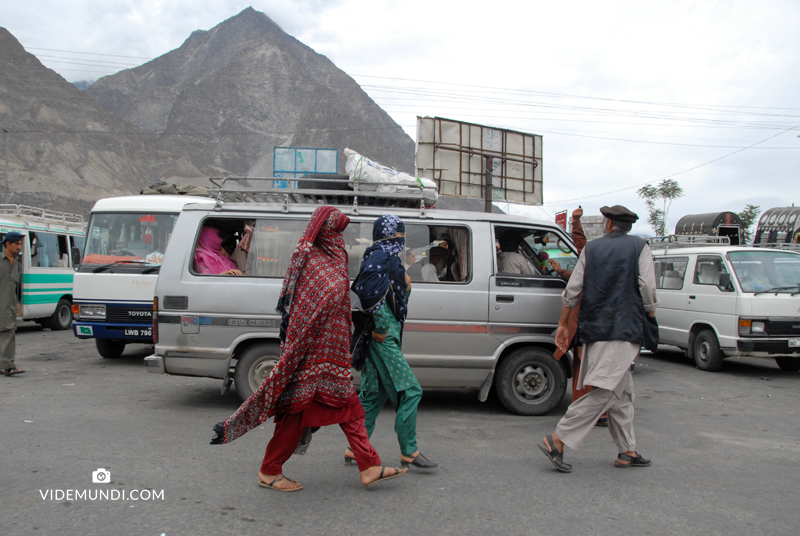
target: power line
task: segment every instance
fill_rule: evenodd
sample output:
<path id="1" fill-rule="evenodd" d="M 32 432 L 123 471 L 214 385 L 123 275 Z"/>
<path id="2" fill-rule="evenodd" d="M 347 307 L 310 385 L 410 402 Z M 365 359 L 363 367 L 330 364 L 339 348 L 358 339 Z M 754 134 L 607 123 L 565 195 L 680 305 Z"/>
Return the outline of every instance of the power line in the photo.
<path id="1" fill-rule="evenodd" d="M 41 48 L 31 47 L 25 47 L 26 50 L 40 50 L 52 52 L 70 53 L 77 54 L 91 55 L 96 56 L 117 57 L 121 58 L 142 59 L 150 61 L 154 58 L 142 57 L 119 55 L 106 54 L 96 53 L 89 53 L 85 52 L 71 51 L 52 49 Z"/>
<path id="2" fill-rule="evenodd" d="M 551 201 L 550 203 L 560 203 L 584 200 L 620 192 L 650 184 L 671 178 L 697 169 L 724 159 L 743 151 L 754 147 L 800 126 L 800 123 L 779 133 L 757 142 L 747 147 L 742 148 L 717 158 L 690 168 L 660 178 L 635 185 L 607 192 L 578 198 Z"/>

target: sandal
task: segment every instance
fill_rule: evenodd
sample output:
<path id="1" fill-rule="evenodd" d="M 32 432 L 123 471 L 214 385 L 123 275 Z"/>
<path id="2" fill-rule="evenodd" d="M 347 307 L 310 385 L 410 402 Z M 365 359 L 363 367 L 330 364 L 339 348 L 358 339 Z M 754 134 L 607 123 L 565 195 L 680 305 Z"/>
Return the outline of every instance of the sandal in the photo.
<path id="1" fill-rule="evenodd" d="M 555 446 L 553 435 L 545 437 L 537 446 L 548 458 L 559 472 L 569 473 L 573 470 L 571 465 L 563 461 L 563 451 L 559 452 Z"/>
<path id="2" fill-rule="evenodd" d="M 620 453 L 615 461 L 615 466 L 619 468 L 638 467 L 647 467 L 651 465 L 651 460 L 642 456 L 637 453 L 636 456 L 631 456 L 625 453 Z M 625 461 L 631 463 L 623 464 L 619 463 L 620 460 Z"/>
<path id="3" fill-rule="evenodd" d="M 380 476 L 376 480 L 364 485 L 369 486 L 378 482 L 386 480 L 395 478 L 401 476 L 406 473 L 408 469 L 403 469 L 393 468 L 395 471 L 395 473 L 391 475 L 384 475 L 385 470 L 388 467 L 383 466 L 381 469 Z"/>
<path id="4" fill-rule="evenodd" d="M 401 467 L 407 468 L 412 465 L 418 468 L 433 468 L 438 467 L 438 464 L 428 459 L 420 452 L 413 460 L 409 462 L 404 460 L 401 457 Z"/>
<path id="5" fill-rule="evenodd" d="M 5 370 L 4 369 L 3 374 L 6 376 L 12 376 L 16 374 L 22 373 L 26 372 L 25 371 L 18 368 L 13 368 Z"/>
<path id="6" fill-rule="evenodd" d="M 304 487 L 300 484 L 299 487 L 293 488 L 283 488 L 275 487 L 274 484 L 282 480 L 286 480 L 294 484 L 298 484 L 298 482 L 294 480 L 284 477 L 284 475 L 278 475 L 271 483 L 267 483 L 259 478 L 259 482 L 258 483 L 259 487 L 269 488 L 277 491 L 286 492 L 292 492 L 301 490 Z"/>
<path id="7" fill-rule="evenodd" d="M 345 465 L 351 466 L 352 465 L 357 465 L 356 459 L 352 451 L 349 446 L 348 446 L 345 451 L 344 456 L 344 461 Z"/>

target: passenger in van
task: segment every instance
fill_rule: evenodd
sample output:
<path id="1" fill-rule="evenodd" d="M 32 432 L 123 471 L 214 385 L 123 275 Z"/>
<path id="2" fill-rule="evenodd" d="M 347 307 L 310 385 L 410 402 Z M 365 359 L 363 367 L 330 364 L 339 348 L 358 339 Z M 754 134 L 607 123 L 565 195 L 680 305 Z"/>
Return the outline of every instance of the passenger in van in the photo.
<path id="1" fill-rule="evenodd" d="M 499 272 L 504 273 L 520 274 L 535 275 L 529 263 L 525 257 L 518 252 L 519 247 L 522 242 L 522 238 L 517 230 L 508 230 L 499 237 L 500 251 L 498 255 L 498 266 Z"/>
<path id="2" fill-rule="evenodd" d="M 448 265 L 449 255 L 447 249 L 440 247 L 433 247 L 428 252 L 428 258 L 421 268 L 421 280 L 429 282 L 450 281 L 454 281 L 452 273 L 448 271 Z"/>
<path id="3" fill-rule="evenodd" d="M 420 468 L 432 468 L 438 465 L 425 457 L 418 449 L 416 433 L 417 408 L 422 396 L 422 390 L 414 374 L 401 351 L 403 329 L 407 311 L 407 303 L 411 290 L 411 280 L 398 256 L 404 249 L 405 224 L 398 216 L 387 215 L 376 220 L 373 229 L 373 243 L 364 253 L 355 290 L 365 311 L 374 315 L 375 327 L 361 374 L 360 399 L 366 415 L 365 425 L 368 435 L 372 435 L 377 417 L 388 400 L 396 410 L 395 429 L 400 447 L 402 464 L 406 467 L 410 464 Z M 353 451 L 348 448 L 345 453 L 346 460 L 353 459 Z"/>
<path id="4" fill-rule="evenodd" d="M 406 248 L 405 252 L 404 265 L 407 271 L 410 266 L 416 262 L 416 254 L 414 250 L 410 248 Z"/>
<path id="5" fill-rule="evenodd" d="M 407 469 L 383 467 L 379 455 L 370 444 L 364 424 L 365 414 L 351 380 L 350 334 L 352 325 L 346 250 L 342 233 L 350 219 L 333 206 L 322 206 L 315 211 L 290 260 L 278 302 L 278 310 L 281 314 L 281 358 L 264 382 L 232 416 L 214 426 L 213 444 L 229 443 L 254 428 L 260 427 L 269 417 L 275 417 L 274 434 L 267 447 L 258 478 L 258 486 L 285 492 L 299 491 L 304 486 L 283 475 L 283 465 L 294 453 L 303 454 L 308 448 L 313 432 L 324 426 L 339 424 L 346 435 L 359 468 L 361 482 L 365 485 L 401 476 Z"/>
<path id="6" fill-rule="evenodd" d="M 769 290 L 772 286 L 769 280 L 763 271 L 763 266 L 759 263 L 742 263 L 739 272 L 741 274 L 740 283 L 744 292 L 757 292 L 765 290 Z"/>
<path id="7" fill-rule="evenodd" d="M 223 240 L 218 229 L 208 226 L 204 226 L 202 230 L 195 250 L 194 259 L 195 268 L 199 272 L 205 274 L 232 275 L 243 275 L 242 271 L 238 268 L 222 246 Z"/>

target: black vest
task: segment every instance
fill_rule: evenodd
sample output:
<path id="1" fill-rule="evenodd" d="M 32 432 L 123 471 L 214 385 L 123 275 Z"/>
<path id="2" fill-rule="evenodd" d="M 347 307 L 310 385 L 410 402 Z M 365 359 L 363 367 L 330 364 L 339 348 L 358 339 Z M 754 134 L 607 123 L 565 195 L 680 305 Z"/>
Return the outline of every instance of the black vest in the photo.
<path id="1" fill-rule="evenodd" d="M 625 341 L 640 345 L 643 341 L 643 327 L 647 320 L 639 287 L 638 259 L 646 243 L 641 238 L 630 236 L 620 231 L 615 231 L 605 236 L 588 243 L 583 251 L 585 258 L 585 268 L 583 290 L 580 306 L 578 332 L 578 342 L 583 343 L 606 341 Z"/>

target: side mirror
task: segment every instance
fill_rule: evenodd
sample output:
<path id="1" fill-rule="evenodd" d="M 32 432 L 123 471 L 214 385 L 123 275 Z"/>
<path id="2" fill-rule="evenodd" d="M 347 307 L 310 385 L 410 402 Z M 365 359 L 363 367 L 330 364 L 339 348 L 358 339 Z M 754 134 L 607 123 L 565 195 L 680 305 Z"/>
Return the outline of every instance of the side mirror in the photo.
<path id="1" fill-rule="evenodd" d="M 71 250 L 71 254 L 73 267 L 76 267 L 80 265 L 81 257 L 81 253 L 79 248 L 75 247 L 74 246 Z"/>
<path id="2" fill-rule="evenodd" d="M 733 289 L 731 282 L 731 274 L 727 273 L 720 273 L 719 278 L 719 288 L 724 291 L 732 291 Z"/>

